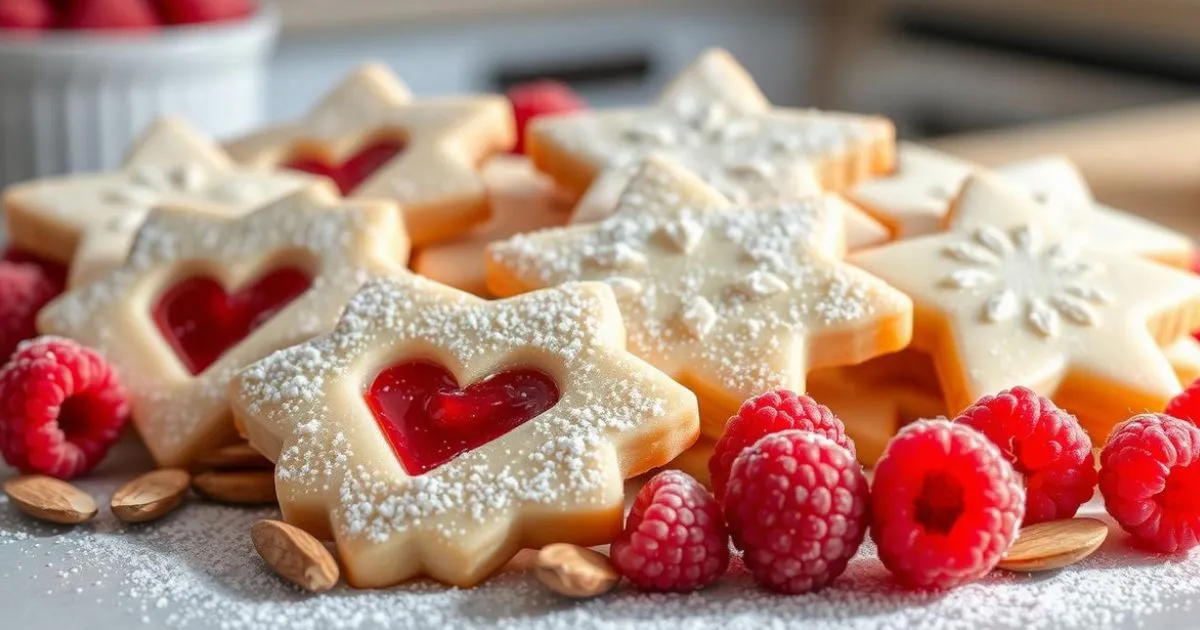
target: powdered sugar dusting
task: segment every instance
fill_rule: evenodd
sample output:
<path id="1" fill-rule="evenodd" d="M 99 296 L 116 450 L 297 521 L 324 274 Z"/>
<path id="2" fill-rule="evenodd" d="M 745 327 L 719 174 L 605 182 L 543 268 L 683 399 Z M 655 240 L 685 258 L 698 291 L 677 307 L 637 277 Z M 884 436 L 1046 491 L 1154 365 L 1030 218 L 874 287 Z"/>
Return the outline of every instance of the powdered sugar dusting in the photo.
<path id="1" fill-rule="evenodd" d="M 351 301 L 333 334 L 277 353 L 246 370 L 239 378 L 234 402 L 247 424 L 276 437 L 283 445 L 276 464 L 282 502 L 321 504 L 332 516 L 338 539 L 381 543 L 402 532 L 422 531 L 449 542 L 472 539 L 480 525 L 508 524 L 524 506 L 555 510 L 599 510 L 619 502 L 625 463 L 618 463 L 616 447 L 640 433 L 686 414 L 686 390 L 621 350 L 618 317 L 606 286 L 573 284 L 504 301 L 488 302 L 412 275 L 371 281 Z M 561 394 L 557 405 L 503 436 L 414 478 L 405 474 L 359 395 L 384 365 L 414 356 L 435 357 L 468 383 L 516 363 L 530 362 L 557 377 Z"/>
<path id="2" fill-rule="evenodd" d="M 192 503 L 166 521 L 125 530 L 106 512 L 93 523 L 73 530 L 40 525 L 17 514 L 0 495 L 0 577 L 7 595 L 22 602 L 6 611 L 6 621 L 21 627 L 73 627 L 86 618 L 93 627 L 144 627 L 237 630 L 265 630 L 270 628 L 362 630 L 442 627 L 469 630 L 492 628 L 539 630 L 693 629 L 719 627 L 735 630 L 800 627 L 870 630 L 925 628 L 932 630 L 972 630 L 979 627 L 1029 630 L 1164 627 L 1189 623 L 1200 588 L 1200 553 L 1179 557 L 1152 556 L 1128 547 L 1125 536 L 1116 533 L 1098 554 L 1074 567 L 1047 575 L 1022 576 L 996 572 L 984 580 L 945 594 L 900 591 L 867 544 L 843 576 L 819 594 L 789 597 L 767 594 L 755 586 L 738 562 L 714 587 L 691 595 L 645 595 L 625 585 L 612 595 L 585 602 L 568 601 L 546 592 L 525 569 L 529 559 L 520 556 L 505 572 L 474 589 L 463 590 L 420 582 L 385 590 L 355 591 L 342 587 L 321 596 L 304 595 L 272 576 L 251 548 L 248 530 L 255 519 L 274 516 L 270 510 L 244 510 Z M 107 494 L 116 483 L 89 481 L 87 488 Z M 1084 507 L 1088 516 L 1103 512 L 1097 502 Z"/>
<path id="3" fill-rule="evenodd" d="M 537 122 L 530 131 L 550 144 L 599 170 L 612 169 L 632 174 L 642 159 L 650 155 L 663 155 L 679 162 L 723 194 L 738 203 L 793 198 L 802 193 L 813 191 L 813 169 L 851 156 L 866 155 L 875 144 L 891 140 L 892 130 L 881 119 L 837 113 L 771 107 L 745 72 L 727 53 L 712 50 L 703 54 L 669 86 L 656 105 L 643 108 L 585 112 L 568 117 L 549 118 Z"/>
<path id="4" fill-rule="evenodd" d="M 796 344 L 828 330 L 863 325 L 906 308 L 905 297 L 870 276 L 835 261 L 828 253 L 831 249 L 830 226 L 840 226 L 839 205 L 827 203 L 822 197 L 750 210 L 696 201 L 698 182 L 668 161 L 649 160 L 623 197 L 617 213 L 604 221 L 521 235 L 491 247 L 491 259 L 526 287 L 550 286 L 567 280 L 600 279 L 621 283 L 638 282 L 639 291 L 618 291 L 632 351 L 672 374 L 692 369 L 713 377 L 724 388 L 740 397 L 773 387 L 794 387 L 803 382 L 804 367 L 795 363 Z M 599 254 L 619 249 L 637 254 L 645 263 L 637 266 L 606 264 L 610 258 Z M 672 236 L 681 224 L 690 226 L 692 248 L 681 248 Z"/>

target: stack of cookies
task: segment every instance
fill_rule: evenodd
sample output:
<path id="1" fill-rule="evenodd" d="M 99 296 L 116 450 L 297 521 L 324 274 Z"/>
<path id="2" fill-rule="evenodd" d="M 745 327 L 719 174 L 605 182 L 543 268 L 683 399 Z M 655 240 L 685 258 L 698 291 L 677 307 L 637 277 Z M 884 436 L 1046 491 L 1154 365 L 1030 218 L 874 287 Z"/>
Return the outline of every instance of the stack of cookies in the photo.
<path id="1" fill-rule="evenodd" d="M 1160 410 L 1200 369 L 1200 280 L 1189 272 L 1193 243 L 1183 235 L 1098 203 L 1069 161 L 1051 156 L 990 170 L 896 139 L 892 123 L 880 117 L 775 107 L 728 53 L 705 52 L 646 107 L 538 116 L 522 133 L 527 157 L 507 155 L 518 139 L 512 104 L 498 95 L 418 99 L 385 66 L 365 64 L 328 93 L 304 118 L 219 146 L 176 119 L 149 128 L 119 171 L 22 183 L 2 197 L 12 249 L 29 259 L 69 267 L 68 290 L 36 313 L 38 332 L 69 338 L 108 363 L 123 385 L 102 394 L 127 397 L 133 424 L 160 467 L 191 467 L 214 451 L 245 440 L 275 465 L 275 488 L 285 520 L 320 538 L 335 540 L 349 583 L 374 588 L 424 574 L 458 586 L 476 584 L 522 549 L 557 542 L 608 544 L 622 528 L 624 480 L 672 463 L 704 479 L 713 445 L 744 401 L 769 390 L 805 391 L 840 415 L 863 463 L 872 464 L 902 424 L 957 413 L 981 396 L 1024 384 L 1078 415 L 1097 442 L 1130 413 Z M 87 432 L 47 443 L 23 440 L 34 420 L 14 411 L 0 435 L 6 458 L 19 449 L 27 473 L 70 452 L 93 465 L 108 445 L 86 444 Z M 38 374 L 20 352 L 0 387 L 39 392 Z M 89 423 L 89 407 L 58 401 L 49 430 Z M 64 399 L 98 396 L 79 378 L 54 390 Z M 75 369 L 69 344 L 35 357 Z"/>

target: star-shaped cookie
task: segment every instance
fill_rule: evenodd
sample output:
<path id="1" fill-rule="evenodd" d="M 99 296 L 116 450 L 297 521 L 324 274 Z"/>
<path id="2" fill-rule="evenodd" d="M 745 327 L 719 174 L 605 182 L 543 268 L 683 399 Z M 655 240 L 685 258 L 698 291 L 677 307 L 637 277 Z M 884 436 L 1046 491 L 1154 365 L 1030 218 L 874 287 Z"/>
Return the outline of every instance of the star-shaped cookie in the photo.
<path id="1" fill-rule="evenodd" d="M 505 300 L 488 301 L 410 274 L 368 282 L 352 300 L 332 334 L 276 353 L 242 372 L 232 386 L 233 409 L 253 445 L 276 463 L 276 487 L 285 520 L 337 544 L 348 581 L 358 587 L 384 587 L 422 574 L 463 587 L 479 582 L 523 548 L 563 541 L 586 545 L 607 543 L 620 531 L 623 513 L 623 480 L 669 461 L 693 443 L 697 434 L 696 399 L 690 392 L 626 350 L 621 316 L 610 289 L 601 283 L 574 283 Z"/>
<path id="2" fill-rule="evenodd" d="M 1095 201 L 1087 182 L 1074 164 L 1064 156 L 1045 156 L 1000 166 L 996 170 L 1004 179 L 1029 190 L 1034 197 L 1051 209 L 1056 208 L 1084 233 L 1089 244 L 1098 249 L 1122 252 L 1150 259 L 1184 269 L 1190 268 L 1195 258 L 1195 243 L 1187 235 L 1132 214 Z"/>
<path id="3" fill-rule="evenodd" d="M 114 225 L 136 226 L 151 208 L 158 205 L 177 205 L 221 215 L 237 214 L 310 186 L 329 186 L 324 179 L 301 173 L 238 167 L 217 145 L 179 119 L 163 118 L 151 125 L 135 144 L 122 169 L 110 173 L 63 176 L 17 184 L 4 191 L 2 201 L 13 246 L 57 262 L 70 263 L 80 242 L 88 231 Z M 126 230 L 121 238 L 129 239 L 130 230 Z"/>
<path id="4" fill-rule="evenodd" d="M 309 188 L 239 217 L 217 217 L 183 208 L 154 209 L 147 217 L 124 264 L 101 279 L 69 291 L 42 310 L 37 324 L 41 332 L 69 337 L 101 352 L 115 367 L 130 395 L 133 422 L 156 461 L 163 466 L 181 466 L 234 436 L 227 396 L 227 384 L 238 370 L 276 350 L 308 339 L 333 328 L 343 304 L 368 277 L 404 271 L 408 245 L 394 203 L 380 200 L 345 201 L 323 188 Z"/>
<path id="5" fill-rule="evenodd" d="M 1194 245 L 1186 235 L 1095 201 L 1084 178 L 1074 164 L 1063 156 L 1044 156 L 998 167 L 996 171 L 1006 182 L 1024 190 L 1050 212 L 1073 224 L 1096 247 L 1129 253 L 1180 267 L 1188 267 L 1193 257 Z M 899 143 L 896 171 L 892 174 L 863 182 L 846 192 L 847 197 L 890 228 L 895 238 L 900 240 L 942 231 L 955 196 L 968 176 L 982 167 L 914 143 Z"/>
<path id="6" fill-rule="evenodd" d="M 1049 214 L 1023 191 L 987 175 L 974 175 L 968 179 L 951 212 L 948 232 L 900 242 L 851 255 L 850 261 L 911 295 L 917 312 L 912 346 L 933 355 L 950 412 L 954 414 L 981 396 L 1022 384 L 1054 398 L 1059 404 L 1091 421 L 1093 435 L 1105 436 L 1110 426 L 1136 412 L 1160 409 L 1181 388 L 1161 348 L 1200 326 L 1200 278 L 1120 252 L 1092 248 L 1075 238 L 1076 227 Z"/>
<path id="7" fill-rule="evenodd" d="M 386 66 L 370 63 L 357 68 L 319 102 L 302 120 L 264 130 L 228 144 L 227 148 L 238 161 L 254 167 L 292 167 L 331 174 L 349 197 L 393 199 L 400 204 L 411 240 L 415 246 L 451 236 L 488 218 L 487 191 L 478 166 L 490 156 L 511 149 L 516 140 L 511 105 L 499 95 L 428 99 L 414 99 L 406 86 Z"/>
<path id="8" fill-rule="evenodd" d="M 841 236 L 839 206 L 820 197 L 750 210 L 735 206 L 684 168 L 660 158 L 648 159 L 621 199 L 619 212 L 601 222 L 546 230 L 517 237 L 489 247 L 488 285 L 495 295 L 511 295 L 572 280 L 605 280 L 614 287 L 626 322 L 631 350 L 691 388 L 699 395 L 705 434 L 720 436 L 727 418 L 748 397 L 780 386 L 803 392 L 806 372 L 814 368 L 855 363 L 907 346 L 911 332 L 911 303 L 904 295 L 875 278 L 838 260 L 834 235 Z"/>
<path id="9" fill-rule="evenodd" d="M 869 176 L 891 171 L 894 159 L 894 126 L 885 118 L 773 107 L 743 67 L 726 50 L 707 50 L 666 87 L 655 105 L 641 108 L 590 111 L 536 119 L 527 131 L 527 149 L 536 166 L 579 197 L 606 168 L 618 168 L 630 175 L 644 157 L 663 153 L 699 175 L 704 181 L 735 202 L 748 202 L 792 198 L 803 192 L 815 169 L 818 182 L 829 190 L 840 190 Z"/>

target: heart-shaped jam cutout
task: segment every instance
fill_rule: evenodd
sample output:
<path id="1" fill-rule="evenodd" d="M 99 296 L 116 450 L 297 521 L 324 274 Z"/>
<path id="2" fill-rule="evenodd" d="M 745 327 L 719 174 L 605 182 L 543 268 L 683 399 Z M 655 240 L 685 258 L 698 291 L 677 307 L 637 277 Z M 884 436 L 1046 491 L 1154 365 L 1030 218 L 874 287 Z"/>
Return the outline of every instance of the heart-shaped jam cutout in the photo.
<path id="1" fill-rule="evenodd" d="M 414 476 L 427 472 L 470 450 L 489 443 L 553 407 L 561 395 L 555 382 L 547 373 L 531 368 L 507 369 L 460 389 L 455 377 L 443 366 L 428 360 L 413 360 L 392 365 L 379 373 L 365 395 L 366 401 L 407 473 Z"/>
<path id="2" fill-rule="evenodd" d="M 161 294 L 152 311 L 154 321 L 181 361 L 193 375 L 200 374 L 232 347 L 305 292 L 311 287 L 312 277 L 305 270 L 294 267 L 282 267 L 263 275 L 235 293 L 229 294 L 217 280 L 203 276 L 189 277 L 177 282 Z"/>
<path id="3" fill-rule="evenodd" d="M 308 158 L 296 158 L 284 164 L 286 168 L 324 176 L 333 180 L 343 194 L 349 194 L 376 171 L 406 148 L 406 142 L 400 139 L 390 138 L 375 141 L 361 148 L 340 164 L 331 164 L 325 161 Z"/>

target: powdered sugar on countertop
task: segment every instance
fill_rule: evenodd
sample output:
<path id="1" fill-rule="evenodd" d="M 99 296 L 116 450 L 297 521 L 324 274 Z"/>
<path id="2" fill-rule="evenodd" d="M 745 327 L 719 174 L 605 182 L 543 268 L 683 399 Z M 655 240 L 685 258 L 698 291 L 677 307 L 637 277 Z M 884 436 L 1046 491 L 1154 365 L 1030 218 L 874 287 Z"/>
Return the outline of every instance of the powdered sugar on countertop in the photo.
<path id="1" fill-rule="evenodd" d="M 0 604 L 5 610 L 5 628 L 184 628 L 224 630 L 417 628 L 571 630 L 630 628 L 683 630 L 715 627 L 752 630 L 789 627 L 866 629 L 919 628 L 924 630 L 1179 627 L 1194 621 L 1192 601 L 1200 594 L 1200 553 L 1167 558 L 1129 549 L 1126 537 L 1116 532 L 1098 555 L 1071 569 L 1040 576 L 1019 576 L 998 572 L 982 582 L 939 595 L 899 591 L 871 550 L 865 550 L 833 587 L 817 595 L 787 597 L 767 594 L 756 588 L 738 564 L 716 587 L 693 595 L 643 595 L 625 586 L 612 596 L 585 602 L 566 601 L 544 591 L 518 560 L 505 573 L 472 590 L 448 588 L 425 582 L 379 591 L 357 591 L 341 588 L 321 596 L 306 596 L 274 578 L 253 551 L 247 533 L 253 520 L 273 515 L 270 510 L 248 510 L 193 503 L 163 522 L 124 530 L 105 510 L 93 523 L 74 529 L 41 525 L 20 515 L 0 498 Z M 86 488 L 106 495 L 123 476 L 83 483 Z M 1085 511 L 1102 512 L 1097 504 L 1090 504 Z"/>

